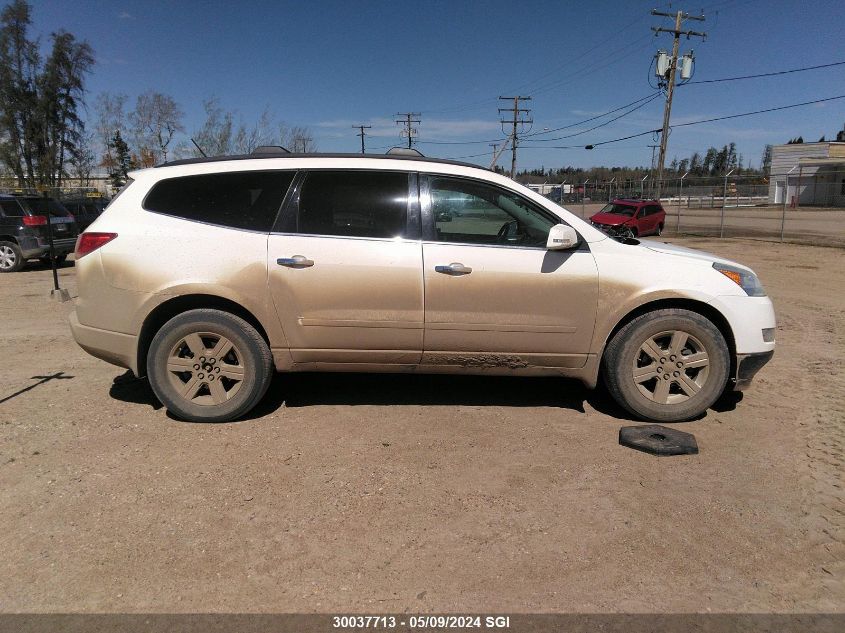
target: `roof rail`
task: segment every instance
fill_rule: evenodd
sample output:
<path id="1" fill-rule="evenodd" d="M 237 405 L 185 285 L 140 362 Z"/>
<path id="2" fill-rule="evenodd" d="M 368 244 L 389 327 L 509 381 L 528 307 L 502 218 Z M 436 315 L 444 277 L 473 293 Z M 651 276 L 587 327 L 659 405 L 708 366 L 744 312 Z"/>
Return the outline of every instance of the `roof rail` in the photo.
<path id="1" fill-rule="evenodd" d="M 398 155 L 409 156 L 424 157 L 424 155 L 418 150 L 412 148 L 398 147 L 394 147 L 389 149 L 386 153 L 388 155 Z"/>
<path id="2" fill-rule="evenodd" d="M 256 148 L 250 153 L 254 155 L 267 154 L 291 153 L 288 149 L 282 146 L 263 145 Z"/>

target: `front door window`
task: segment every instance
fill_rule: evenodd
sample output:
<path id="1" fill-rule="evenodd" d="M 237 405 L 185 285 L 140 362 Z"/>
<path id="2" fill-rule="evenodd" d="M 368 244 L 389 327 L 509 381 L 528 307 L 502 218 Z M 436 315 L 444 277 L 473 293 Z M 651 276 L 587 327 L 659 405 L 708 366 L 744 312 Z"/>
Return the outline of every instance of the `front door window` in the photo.
<path id="1" fill-rule="evenodd" d="M 545 248 L 549 231 L 557 222 L 525 199 L 503 189 L 483 183 L 456 178 L 432 177 L 430 186 L 431 210 L 434 219 L 436 240 L 441 242 L 471 244 Z"/>

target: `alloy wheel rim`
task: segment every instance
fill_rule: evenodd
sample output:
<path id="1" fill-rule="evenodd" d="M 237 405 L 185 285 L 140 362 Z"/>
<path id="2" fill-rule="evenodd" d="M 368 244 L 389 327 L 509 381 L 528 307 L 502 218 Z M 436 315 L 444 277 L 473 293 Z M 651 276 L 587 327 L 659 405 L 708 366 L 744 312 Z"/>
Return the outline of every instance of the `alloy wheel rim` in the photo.
<path id="1" fill-rule="evenodd" d="M 7 246 L 2 246 L 0 249 L 0 268 L 5 269 L 11 269 L 15 264 L 17 259 L 14 251 L 11 247 Z"/>
<path id="2" fill-rule="evenodd" d="M 667 330 L 651 336 L 642 343 L 633 361 L 632 378 L 639 392 L 649 400 L 658 404 L 680 404 L 697 395 L 705 385 L 709 375 L 710 365 L 709 356 L 703 344 L 694 336 L 681 330 Z"/>
<path id="3" fill-rule="evenodd" d="M 232 399 L 239 391 L 243 383 L 245 371 L 241 353 L 231 340 L 219 334 L 207 332 L 196 332 L 183 337 L 172 347 L 167 359 L 167 375 L 171 385 L 180 397 L 192 404 L 204 406 L 214 406 L 224 404 Z"/>

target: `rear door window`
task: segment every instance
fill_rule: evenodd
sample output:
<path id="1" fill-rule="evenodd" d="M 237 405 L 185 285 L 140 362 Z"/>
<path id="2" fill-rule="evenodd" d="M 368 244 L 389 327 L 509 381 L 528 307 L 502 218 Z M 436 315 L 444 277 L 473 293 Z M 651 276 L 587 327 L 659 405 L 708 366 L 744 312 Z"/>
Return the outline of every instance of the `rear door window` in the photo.
<path id="1" fill-rule="evenodd" d="M 408 207 L 409 176 L 407 172 L 351 171 L 330 171 L 308 172 L 300 196 L 296 232 L 302 234 L 380 238 L 404 237 L 406 231 Z"/>
<path id="2" fill-rule="evenodd" d="M 246 171 L 188 176 L 165 179 L 154 185 L 142 204 L 146 210 L 178 217 L 189 220 L 224 226 L 231 228 L 269 232 L 295 174 L 295 171 Z"/>

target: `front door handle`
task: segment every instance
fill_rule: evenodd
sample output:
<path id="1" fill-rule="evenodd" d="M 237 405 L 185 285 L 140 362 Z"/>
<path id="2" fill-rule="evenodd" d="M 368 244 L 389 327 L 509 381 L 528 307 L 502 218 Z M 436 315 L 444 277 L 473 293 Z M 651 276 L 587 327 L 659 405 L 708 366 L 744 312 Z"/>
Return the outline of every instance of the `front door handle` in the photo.
<path id="1" fill-rule="evenodd" d="M 454 275 L 462 275 L 472 273 L 472 268 L 457 262 L 454 262 L 448 265 L 439 265 L 435 266 L 435 271 L 439 273 Z"/>
<path id="2" fill-rule="evenodd" d="M 287 258 L 277 258 L 277 265 L 294 268 L 302 268 L 314 266 L 314 261 L 309 259 L 302 255 L 294 255 L 293 257 Z"/>

